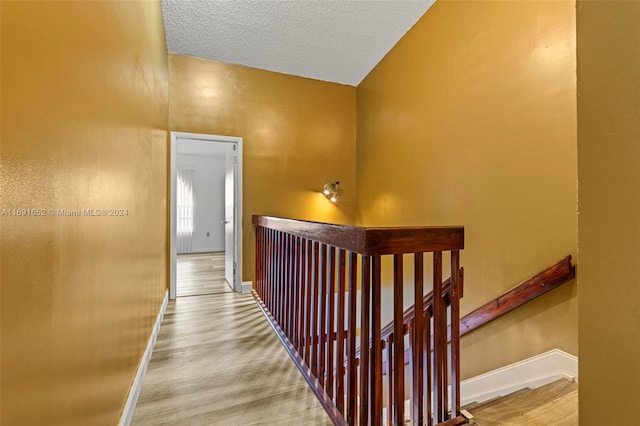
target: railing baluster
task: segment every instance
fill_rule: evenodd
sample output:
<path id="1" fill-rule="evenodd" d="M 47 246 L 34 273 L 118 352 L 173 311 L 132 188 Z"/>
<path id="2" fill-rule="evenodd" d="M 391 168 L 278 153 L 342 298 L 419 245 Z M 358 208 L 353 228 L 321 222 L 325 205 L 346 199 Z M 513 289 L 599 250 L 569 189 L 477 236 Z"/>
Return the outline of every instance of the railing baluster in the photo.
<path id="1" fill-rule="evenodd" d="M 460 416 L 460 323 L 459 296 L 460 292 L 459 271 L 459 251 L 455 250 L 451 252 L 451 289 L 450 293 L 451 325 L 451 372 L 452 394 L 452 417 Z"/>
<path id="2" fill-rule="evenodd" d="M 311 322 L 312 300 L 312 241 L 307 239 L 307 251 L 306 274 L 306 281 L 305 285 L 306 289 L 305 322 L 305 336 L 304 340 L 305 344 L 305 351 L 304 355 L 307 366 L 311 365 L 310 363 L 311 355 L 310 357 L 311 343 Z"/>
<path id="3" fill-rule="evenodd" d="M 334 353 L 334 343 L 336 336 L 337 338 L 334 327 L 334 319 L 336 314 L 335 309 L 336 283 L 336 249 L 334 246 L 330 246 L 329 250 L 328 293 L 328 310 L 326 330 L 327 334 L 327 343 L 326 370 L 327 378 L 325 388 L 327 391 L 329 398 L 333 398 L 334 394 L 334 370 L 338 363 L 335 362 Z"/>
<path id="4" fill-rule="evenodd" d="M 305 267 L 307 258 L 306 249 L 307 243 L 305 238 L 299 238 L 300 264 L 298 273 L 299 285 L 299 292 L 298 296 L 299 302 L 299 310 L 297 323 L 298 333 L 298 350 L 300 354 L 304 354 L 305 345 L 304 340 L 305 322 L 304 322 L 306 310 L 305 298 L 306 292 Z"/>
<path id="5" fill-rule="evenodd" d="M 273 264 L 272 263 L 270 282 L 271 280 L 270 301 L 270 308 L 273 314 L 275 319 L 277 320 L 277 281 L 278 260 L 277 251 L 277 240 L 279 232 L 274 230 L 272 237 L 271 246 L 271 256 Z"/>
<path id="6" fill-rule="evenodd" d="M 271 235 L 270 248 L 270 258 L 271 260 L 270 275 L 269 279 L 270 283 L 270 289 L 269 306 L 273 313 L 275 310 L 275 303 L 276 281 L 276 270 L 277 266 L 276 245 L 276 241 L 277 231 L 272 231 Z"/>
<path id="7" fill-rule="evenodd" d="M 409 320 L 408 327 L 409 332 L 408 337 L 408 352 L 409 354 L 407 367 L 404 369 L 408 376 L 409 396 L 409 424 L 414 425 L 417 423 L 413 407 L 415 406 L 416 402 L 414 397 L 415 393 L 415 383 L 413 379 L 415 371 L 415 359 L 413 355 L 416 350 L 414 343 L 415 325 L 414 327 L 415 319 L 416 318 Z"/>
<path id="8" fill-rule="evenodd" d="M 280 299 L 281 295 L 280 286 L 281 282 L 280 277 L 280 240 L 282 233 L 277 231 L 274 236 L 273 249 L 274 247 L 274 256 L 273 287 L 273 298 L 272 302 L 274 315 L 274 318 L 280 323 L 281 320 L 280 315 Z"/>
<path id="9" fill-rule="evenodd" d="M 290 289 L 289 285 L 288 274 L 289 259 L 288 252 L 288 244 L 289 236 L 287 233 L 283 233 L 282 244 L 282 269 L 281 273 L 282 279 L 282 298 L 281 311 L 283 330 L 289 336 L 288 310 L 285 308 L 288 306 L 289 298 L 289 293 Z"/>
<path id="10" fill-rule="evenodd" d="M 278 251 L 280 231 L 276 231 L 273 236 L 272 245 L 272 255 L 274 263 L 272 273 L 272 298 L 271 303 L 273 311 L 275 314 L 276 321 L 278 319 L 279 309 L 278 298 L 279 279 L 278 275 L 279 267 L 279 255 Z"/>
<path id="11" fill-rule="evenodd" d="M 370 412 L 369 416 L 372 426 L 380 426 L 382 422 L 382 352 L 381 327 L 381 261 L 380 256 L 373 256 L 371 261 L 372 265 L 372 295 L 371 299 L 372 311 L 371 337 L 372 345 L 370 364 L 370 380 L 371 380 L 369 392 L 370 397 Z"/>
<path id="12" fill-rule="evenodd" d="M 265 297 L 264 302 L 267 307 L 271 310 L 272 304 L 272 279 L 271 275 L 273 267 L 272 242 L 272 235 L 275 231 L 271 230 L 267 230 L 267 251 L 266 255 L 267 259 L 266 270 L 266 280 Z"/>
<path id="13" fill-rule="evenodd" d="M 349 270 L 348 293 L 348 309 L 347 348 L 347 355 L 348 359 L 347 364 L 347 421 L 349 425 L 356 425 L 357 390 L 356 388 L 357 378 L 356 353 L 356 311 L 357 307 L 356 303 L 357 291 L 357 255 L 351 251 L 349 254 Z"/>
<path id="14" fill-rule="evenodd" d="M 393 349 L 393 343 L 395 338 L 393 333 L 391 333 L 388 338 L 387 343 L 387 382 L 388 384 L 387 389 L 388 393 L 387 398 L 387 425 L 394 425 L 394 416 L 394 367 L 393 358 L 394 354 Z"/>
<path id="15" fill-rule="evenodd" d="M 277 294 L 278 302 L 278 314 L 277 318 L 279 323 L 284 324 L 284 300 L 286 293 L 285 289 L 284 268 L 285 259 L 284 242 L 285 233 L 279 232 L 277 247 L 278 249 L 278 274 L 277 278 L 278 288 Z"/>
<path id="16" fill-rule="evenodd" d="M 267 265 L 268 265 L 267 248 L 267 229 L 261 227 L 261 233 L 260 231 L 261 238 L 260 240 L 261 248 L 260 252 L 262 257 L 261 257 L 260 282 L 260 296 L 264 299 L 266 295 L 266 286 L 265 288 Z"/>
<path id="17" fill-rule="evenodd" d="M 313 262 L 312 289 L 312 308 L 313 310 L 311 328 L 312 326 L 312 344 L 310 364 L 313 375 L 317 378 L 318 376 L 318 370 L 317 366 L 318 362 L 318 345 L 319 341 L 318 336 L 319 330 L 318 325 L 319 317 L 319 291 L 318 287 L 319 265 L 319 244 L 315 241 L 313 244 Z"/>
<path id="18" fill-rule="evenodd" d="M 327 336 L 326 332 L 327 314 L 327 246 L 323 244 L 320 247 L 320 299 L 319 322 L 319 347 L 318 370 L 318 377 L 320 386 L 325 387 L 325 371 Z"/>
<path id="19" fill-rule="evenodd" d="M 281 255 L 280 270 L 281 290 L 280 309 L 280 315 L 282 323 L 284 327 L 283 330 L 287 333 L 287 314 L 286 310 L 288 294 L 287 269 L 287 234 L 283 232 L 281 236 L 281 242 L 280 251 Z"/>
<path id="20" fill-rule="evenodd" d="M 290 338 L 293 336 L 293 320 L 295 303 L 294 305 L 294 293 L 295 289 L 294 284 L 294 275 L 293 271 L 294 267 L 294 251 L 293 244 L 294 236 L 287 234 L 287 279 L 288 293 L 287 302 L 285 306 L 287 321 L 287 333 Z"/>
<path id="21" fill-rule="evenodd" d="M 280 266 L 281 293 L 280 304 L 280 314 L 281 322 L 284 326 L 283 330 L 287 333 L 286 311 L 288 290 L 287 279 L 287 233 L 281 233 L 280 250 L 280 255 L 281 259 Z"/>
<path id="22" fill-rule="evenodd" d="M 299 311 L 298 298 L 299 289 L 298 280 L 298 271 L 300 259 L 299 257 L 298 242 L 298 237 L 292 235 L 292 268 L 291 272 L 292 292 L 292 297 L 290 311 L 291 309 L 291 330 L 290 334 L 292 343 L 296 346 L 298 337 L 297 330 L 298 309 Z"/>
<path id="23" fill-rule="evenodd" d="M 290 237 L 290 244 L 289 248 L 290 258 L 289 273 L 290 297 L 287 308 L 289 315 L 289 334 L 291 340 L 293 340 L 295 336 L 295 313 L 297 297 L 296 276 L 295 272 L 297 259 L 296 258 L 296 237 L 292 235 Z"/>
<path id="24" fill-rule="evenodd" d="M 424 272 L 423 263 L 424 253 L 415 253 L 414 258 L 414 278 L 415 310 L 416 314 L 413 323 L 413 339 L 412 346 L 413 374 L 412 416 L 416 425 L 422 426 L 424 423 L 423 400 L 423 362 L 422 343 L 424 323 L 423 322 L 423 314 L 424 309 L 423 302 L 423 276 Z"/>
<path id="25" fill-rule="evenodd" d="M 447 396 L 448 390 L 446 385 L 447 381 L 446 354 L 447 350 L 446 335 L 446 315 L 442 291 L 442 253 L 438 251 L 433 253 L 433 306 L 434 328 L 434 383 L 435 393 L 434 397 L 435 423 L 441 422 L 447 420 Z"/>
<path id="26" fill-rule="evenodd" d="M 269 230 L 266 228 L 262 228 L 262 239 L 261 241 L 263 246 L 261 251 L 264 261 L 261 271 L 262 278 L 261 287 L 261 297 L 263 302 L 266 305 L 268 297 L 268 284 L 267 286 L 268 278 L 268 268 L 270 263 L 270 259 L 268 257 L 268 246 L 269 242 L 268 237 Z"/>
<path id="27" fill-rule="evenodd" d="M 370 284 L 371 258 L 368 256 L 362 256 L 361 279 L 361 312 L 360 355 L 360 424 L 364 425 L 368 424 L 369 414 L 369 352 L 370 338 L 369 334 L 370 330 L 370 292 L 371 282 Z"/>
<path id="28" fill-rule="evenodd" d="M 255 283 L 254 281 L 255 290 L 260 297 L 263 297 L 260 286 L 261 281 L 260 277 L 261 275 L 261 266 L 263 262 L 261 250 L 262 245 L 261 242 L 261 238 L 262 228 L 256 228 L 255 241 L 255 266 L 254 264 L 255 272 Z"/>
<path id="29" fill-rule="evenodd" d="M 394 280 L 393 284 L 394 296 L 394 384 L 394 424 L 400 425 L 404 425 L 404 338 L 403 315 L 403 256 L 395 254 L 394 257 Z"/>
<path id="30" fill-rule="evenodd" d="M 337 330 L 336 345 L 336 363 L 337 367 L 336 378 L 336 406 L 343 415 L 345 414 L 344 406 L 345 400 L 345 394 L 344 390 L 345 386 L 345 309 L 346 271 L 346 259 L 345 250 L 339 248 L 338 253 L 338 295 L 337 322 L 336 326 Z"/>
<path id="31" fill-rule="evenodd" d="M 424 373 L 424 382 L 426 387 L 425 392 L 423 397 L 424 401 L 424 410 L 426 418 L 425 424 L 428 426 L 432 426 L 432 392 L 433 388 L 432 383 L 433 374 L 432 369 L 432 364 L 431 331 L 432 319 L 428 309 L 424 316 L 424 336 L 423 343 L 424 349 L 423 354 L 425 366 Z"/>
<path id="32" fill-rule="evenodd" d="M 281 239 L 281 282 L 282 280 L 281 289 L 282 293 L 280 311 L 282 322 L 284 326 L 283 330 L 288 334 L 287 312 L 289 289 L 287 271 L 288 273 L 288 234 L 283 232 Z"/>

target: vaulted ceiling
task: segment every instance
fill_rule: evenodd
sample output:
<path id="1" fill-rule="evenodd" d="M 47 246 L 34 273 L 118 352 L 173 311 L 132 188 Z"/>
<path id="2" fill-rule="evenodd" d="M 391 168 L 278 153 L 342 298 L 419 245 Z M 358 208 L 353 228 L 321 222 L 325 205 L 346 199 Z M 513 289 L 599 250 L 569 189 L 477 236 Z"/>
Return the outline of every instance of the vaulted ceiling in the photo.
<path id="1" fill-rule="evenodd" d="M 169 52 L 236 64 L 283 73 L 355 86 L 359 84 L 375 66 L 436 0 L 208 0 L 162 0 L 163 11 Z"/>

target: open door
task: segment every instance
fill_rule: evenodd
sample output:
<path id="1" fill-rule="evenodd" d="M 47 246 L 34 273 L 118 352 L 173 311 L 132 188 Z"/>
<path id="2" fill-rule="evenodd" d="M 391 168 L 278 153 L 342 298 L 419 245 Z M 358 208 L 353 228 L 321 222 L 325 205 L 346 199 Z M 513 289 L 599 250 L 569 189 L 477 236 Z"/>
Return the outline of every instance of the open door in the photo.
<path id="1" fill-rule="evenodd" d="M 239 137 L 198 134 L 171 131 L 170 161 L 170 187 L 169 260 L 169 299 L 175 299 L 177 292 L 177 275 L 176 271 L 177 251 L 176 216 L 177 174 L 176 161 L 178 140 L 186 139 L 216 143 L 223 143 L 228 147 L 225 153 L 225 224 L 224 228 L 225 238 L 225 278 L 231 288 L 239 293 L 244 289 L 241 281 L 242 259 L 241 255 L 242 251 L 242 166 L 243 138 Z"/>
<path id="2" fill-rule="evenodd" d="M 237 170 L 237 155 L 236 146 L 234 143 L 226 156 L 225 194 L 225 217 L 224 221 L 225 245 L 225 277 L 227 282 L 232 289 L 235 289 L 236 279 L 237 251 L 235 242 L 236 240 L 235 229 L 236 203 L 235 182 L 235 178 Z"/>

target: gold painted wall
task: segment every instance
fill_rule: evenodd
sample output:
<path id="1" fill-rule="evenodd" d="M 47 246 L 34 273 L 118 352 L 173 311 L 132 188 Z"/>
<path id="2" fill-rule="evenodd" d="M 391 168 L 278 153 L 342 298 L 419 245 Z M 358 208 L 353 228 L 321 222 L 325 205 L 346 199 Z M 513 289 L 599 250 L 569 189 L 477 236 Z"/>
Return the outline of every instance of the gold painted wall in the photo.
<path id="1" fill-rule="evenodd" d="M 640 285 L 640 86 L 640 1 L 598 2 L 579 0 L 577 12 L 578 80 L 578 160 L 579 192 L 579 240 L 580 266 L 578 270 L 579 292 L 580 390 L 579 407 L 580 425 L 629 425 L 635 423 L 640 413 L 638 382 L 640 375 Z"/>
<path id="2" fill-rule="evenodd" d="M 357 144 L 358 224 L 368 226 L 413 225 L 465 225 L 467 243 L 461 259 L 465 270 L 465 296 L 462 303 L 463 315 L 494 298 L 568 254 L 576 255 L 577 235 L 576 202 L 576 81 L 575 2 L 506 2 L 438 0 L 357 88 Z M 470 377 L 555 348 L 577 354 L 577 301 L 575 281 L 464 337 L 462 347 L 463 377 Z"/>
<path id="3" fill-rule="evenodd" d="M 243 280 L 252 280 L 254 272 L 254 233 L 251 223 L 251 214 L 262 214 L 353 225 L 355 218 L 355 87 L 348 86 L 190 57 L 172 54 L 169 58 L 171 100 L 169 116 L 169 130 L 174 131 L 243 137 L 244 162 L 243 189 Z M 344 191 L 338 203 L 333 205 L 317 191 L 329 180 L 339 180 Z"/>
<path id="4" fill-rule="evenodd" d="M 1 353 L 0 425 L 116 425 L 165 294 L 168 89 L 168 64 L 160 2 L 1 2 L 1 71 L 0 222 Z M 81 209 L 127 209 L 126 216 L 84 217 Z M 29 217 L 17 216 L 12 209 L 35 209 Z M 63 216 L 57 209 L 80 210 L 80 216 Z"/>

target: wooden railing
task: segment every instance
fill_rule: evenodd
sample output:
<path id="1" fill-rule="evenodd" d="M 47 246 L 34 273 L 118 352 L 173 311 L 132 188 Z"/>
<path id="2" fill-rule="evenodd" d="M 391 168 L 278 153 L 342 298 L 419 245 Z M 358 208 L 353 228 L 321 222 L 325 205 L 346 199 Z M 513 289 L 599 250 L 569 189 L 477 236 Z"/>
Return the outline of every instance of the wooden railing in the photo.
<path id="1" fill-rule="evenodd" d="M 253 216 L 256 229 L 256 266 L 254 295 L 288 351 L 334 422 L 339 425 L 382 425 L 385 406 L 387 424 L 401 425 L 405 423 L 405 399 L 409 399 L 411 424 L 422 425 L 444 424 L 454 425 L 467 423 L 460 415 L 459 301 L 461 278 L 459 251 L 464 248 L 464 228 L 453 227 L 361 228 L 260 216 Z M 380 316 L 381 308 L 382 256 L 393 256 L 393 326 L 383 335 Z M 404 283 L 404 257 L 407 253 L 413 256 L 413 298 L 416 302 L 415 310 L 426 314 L 416 316 L 406 325 L 403 317 Z M 426 310 L 424 305 L 425 253 L 432 253 L 433 294 Z M 443 252 L 449 252 L 451 277 L 448 287 L 443 285 Z M 407 347 L 412 361 L 405 372 L 404 348 Z M 447 345 L 448 317 L 452 319 L 450 328 L 451 344 Z M 383 363 L 391 367 L 383 383 Z M 409 376 L 409 394 L 405 396 L 405 375 Z"/>
<path id="2" fill-rule="evenodd" d="M 554 264 L 519 284 L 500 296 L 486 303 L 460 319 L 460 337 L 502 316 L 574 279 L 576 275 L 576 268 L 572 263 L 572 257 L 569 255 Z M 415 316 L 415 304 L 406 309 L 403 314 L 403 322 L 407 330 Z M 432 293 L 424 296 L 423 301 L 424 311 L 430 311 L 432 304 Z M 450 286 L 450 278 L 443 283 L 443 292 L 445 299 L 445 303 L 448 303 L 448 293 Z M 383 339 L 393 331 L 393 321 L 382 328 Z M 459 298 L 463 296 L 463 269 L 461 267 L 459 281 Z M 405 349 L 404 360 L 407 365 L 411 365 L 411 353 Z M 387 365 L 383 363 L 383 371 L 386 375 Z M 451 332 L 450 326 L 448 332 L 449 336 Z"/>

